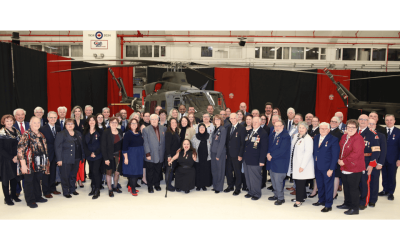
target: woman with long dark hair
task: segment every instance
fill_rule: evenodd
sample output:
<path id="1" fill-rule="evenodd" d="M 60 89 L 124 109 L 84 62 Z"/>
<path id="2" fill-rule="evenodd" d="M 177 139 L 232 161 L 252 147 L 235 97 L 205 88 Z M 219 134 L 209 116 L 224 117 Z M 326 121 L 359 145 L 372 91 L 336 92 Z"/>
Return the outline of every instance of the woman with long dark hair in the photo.
<path id="1" fill-rule="evenodd" d="M 212 185 L 211 162 L 211 154 L 210 150 L 211 146 L 211 137 L 206 128 L 205 124 L 201 123 L 198 126 L 198 132 L 191 140 L 193 148 L 195 149 L 198 154 L 195 165 L 196 175 L 195 184 L 197 188 L 196 189 L 198 192 L 201 189 L 206 192 L 207 188 Z"/>
<path id="2" fill-rule="evenodd" d="M 165 166 L 167 166 L 166 171 L 166 180 L 168 176 L 167 187 L 168 191 L 175 191 L 175 189 L 172 185 L 171 183 L 173 178 L 173 171 L 176 169 L 177 165 L 177 161 L 173 162 L 171 166 L 168 166 L 168 164 L 171 160 L 172 157 L 176 154 L 179 149 L 181 144 L 180 137 L 180 131 L 178 127 L 178 123 L 176 119 L 175 118 L 171 118 L 168 124 L 168 127 L 165 136 Z"/>
<path id="3" fill-rule="evenodd" d="M 190 121 L 188 117 L 182 117 L 179 123 L 180 133 L 180 143 L 182 143 L 184 139 L 188 139 L 191 140 L 195 134 L 195 132 L 194 128 L 191 127 L 191 125 Z"/>

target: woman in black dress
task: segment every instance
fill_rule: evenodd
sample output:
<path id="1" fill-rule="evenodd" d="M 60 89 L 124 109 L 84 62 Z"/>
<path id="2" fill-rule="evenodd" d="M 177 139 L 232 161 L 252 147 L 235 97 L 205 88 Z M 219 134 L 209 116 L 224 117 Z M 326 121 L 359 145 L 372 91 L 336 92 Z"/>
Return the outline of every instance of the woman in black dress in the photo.
<path id="1" fill-rule="evenodd" d="M 178 166 L 175 172 L 175 187 L 178 192 L 182 190 L 186 193 L 189 193 L 191 189 L 195 188 L 195 170 L 193 166 L 197 158 L 197 154 L 195 150 L 192 146 L 190 140 L 185 139 L 182 144 L 181 150 L 173 157 L 169 163 L 169 165 L 172 165 L 173 161 L 177 159 L 178 163 Z"/>
<path id="2" fill-rule="evenodd" d="M 14 205 L 13 200 L 17 202 L 21 201 L 16 195 L 16 188 L 20 178 L 17 174 L 17 148 L 21 135 L 19 131 L 12 126 L 15 122 L 15 118 L 9 114 L 3 116 L 1 120 L 1 124 L 6 126 L 0 130 L 0 173 L 3 191 L 5 199 L 4 202 L 8 205 Z M 11 198 L 10 195 L 9 186 L 11 186 Z"/>
<path id="3" fill-rule="evenodd" d="M 166 171 L 166 179 L 168 176 L 167 187 L 168 191 L 175 191 L 175 189 L 171 184 L 173 177 L 173 172 L 176 168 L 178 164 L 176 161 L 171 164 L 173 165 L 169 166 L 167 164 L 171 161 L 172 157 L 176 154 L 179 149 L 181 144 L 180 140 L 178 124 L 177 120 L 175 118 L 171 118 L 171 119 L 168 124 L 168 128 L 165 134 L 165 166 L 167 166 Z"/>
<path id="4" fill-rule="evenodd" d="M 71 118 L 74 119 L 74 126 L 75 124 L 74 130 L 78 131 L 83 135 L 84 128 L 84 124 L 82 108 L 80 106 L 76 106 L 72 109 L 71 114 Z M 81 188 L 85 187 L 84 186 L 82 183 L 85 179 L 85 161 L 81 161 L 79 164 L 79 169 L 77 175 L 77 180 L 80 187 Z"/>
<path id="5" fill-rule="evenodd" d="M 195 184 L 197 188 L 195 189 L 199 192 L 201 188 L 206 191 L 208 187 L 212 185 L 211 161 L 211 155 L 210 151 L 211 145 L 211 137 L 208 132 L 206 128 L 205 124 L 201 123 L 198 126 L 198 132 L 191 140 L 193 148 L 195 149 L 198 154 L 195 165 L 196 177 Z"/>

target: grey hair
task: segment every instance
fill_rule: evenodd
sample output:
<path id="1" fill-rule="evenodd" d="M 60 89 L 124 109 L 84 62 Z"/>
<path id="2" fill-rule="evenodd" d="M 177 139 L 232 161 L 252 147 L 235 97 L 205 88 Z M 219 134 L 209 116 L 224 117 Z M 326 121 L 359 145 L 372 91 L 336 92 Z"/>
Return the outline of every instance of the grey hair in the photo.
<path id="1" fill-rule="evenodd" d="M 237 119 L 238 117 L 237 113 L 231 113 L 230 116 L 232 115 L 236 115 L 235 116 Z"/>
<path id="2" fill-rule="evenodd" d="M 57 112 L 60 112 L 60 109 L 64 109 L 66 113 L 68 109 L 64 106 L 61 106 L 57 108 Z"/>
<path id="3" fill-rule="evenodd" d="M 86 108 L 91 108 L 93 112 L 93 106 L 89 105 L 86 105 L 85 108 L 86 111 Z"/>
<path id="4" fill-rule="evenodd" d="M 102 110 L 102 114 L 105 110 L 109 110 L 110 112 L 110 110 L 108 107 L 104 107 Z"/>
<path id="5" fill-rule="evenodd" d="M 48 118 L 50 114 L 55 114 L 57 116 L 59 115 L 54 111 L 49 111 L 47 115 Z"/>
<path id="6" fill-rule="evenodd" d="M 15 116 L 17 111 L 21 110 L 24 111 L 24 115 L 26 115 L 26 111 L 24 109 L 18 108 L 14 110 L 13 115 Z"/>
<path id="7" fill-rule="evenodd" d="M 332 119 L 336 119 L 338 123 L 339 125 L 340 123 L 341 122 L 339 117 L 335 116 L 333 116 Z"/>
<path id="8" fill-rule="evenodd" d="M 308 124 L 304 121 L 298 123 L 298 127 L 303 126 L 308 130 Z"/>
<path id="9" fill-rule="evenodd" d="M 271 117 L 271 121 L 273 117 L 278 117 L 278 121 L 282 121 L 281 118 L 282 117 L 278 115 L 274 115 Z"/>
<path id="10" fill-rule="evenodd" d="M 323 122 L 319 124 L 319 127 L 323 126 L 327 126 L 329 130 L 330 128 L 330 124 L 326 122 Z"/>
<path id="11" fill-rule="evenodd" d="M 336 116 L 336 113 L 340 113 L 343 117 L 343 113 L 339 111 L 335 113 Z"/>
<path id="12" fill-rule="evenodd" d="M 291 106 L 289 109 L 288 107 L 287 114 L 289 111 L 293 111 L 294 114 L 295 112 L 295 111 Z"/>
<path id="13" fill-rule="evenodd" d="M 44 112 L 44 109 L 41 107 L 39 106 L 34 109 L 34 113 L 35 113 L 40 110 Z"/>
<path id="14" fill-rule="evenodd" d="M 260 113 L 258 109 L 253 109 L 252 112 L 255 111 L 259 112 L 257 113 L 260 114 Z"/>
<path id="15" fill-rule="evenodd" d="M 138 112 L 134 112 L 130 115 L 129 119 L 131 119 L 135 116 L 139 117 L 138 118 L 138 121 L 142 120 L 141 119 L 140 114 Z"/>
<path id="16" fill-rule="evenodd" d="M 156 117 L 157 121 L 159 118 L 160 117 L 156 114 L 153 114 L 150 116 L 150 120 L 155 117 Z"/>
<path id="17" fill-rule="evenodd" d="M 385 117 L 386 120 L 386 117 L 391 116 L 395 119 L 395 116 L 392 114 L 386 114 Z"/>

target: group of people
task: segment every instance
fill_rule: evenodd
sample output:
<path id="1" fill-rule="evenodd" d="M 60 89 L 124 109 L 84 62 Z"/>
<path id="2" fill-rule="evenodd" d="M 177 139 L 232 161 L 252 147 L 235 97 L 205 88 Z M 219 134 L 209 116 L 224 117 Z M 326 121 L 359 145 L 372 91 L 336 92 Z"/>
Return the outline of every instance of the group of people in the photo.
<path id="1" fill-rule="evenodd" d="M 388 113 L 385 117 L 386 128 L 377 125 L 378 115 L 374 112 L 343 124 L 343 114 L 337 111 L 329 123 L 321 122 L 311 112 L 304 117 L 292 108 L 287 109 L 287 120 L 282 120 L 280 110 L 267 101 L 264 115 L 255 109 L 249 114 L 245 103 L 241 103 L 238 111 L 233 113 L 229 107 L 215 115 L 213 106 L 209 105 L 201 120 L 195 116 L 195 108 L 182 105 L 167 112 L 160 106 L 155 107 L 154 114 L 135 112 L 128 119 L 127 111 L 123 109 L 112 117 L 107 107 L 94 116 L 92 107 L 88 104 L 83 111 L 78 105 L 72 109 L 70 118 L 66 118 L 67 107 L 59 107 L 57 112 L 51 111 L 47 113 L 47 119 L 43 117 L 45 111 L 38 106 L 28 124 L 25 120 L 26 111 L 17 108 L 12 115 L 4 115 L 0 122 L 5 127 L 0 130 L 0 172 L 5 204 L 10 205 L 21 201 L 18 197 L 23 187 L 27 205 L 32 208 L 61 192 L 57 191 L 57 183 L 61 183 L 62 193 L 67 199 L 77 194 L 77 184 L 82 188 L 86 178 L 85 164 L 88 164 L 92 199 L 98 198 L 105 182 L 107 184 L 109 197 L 114 197 L 114 192 L 121 193 L 120 176 L 128 178 L 128 191 L 134 196 L 138 195 L 139 180 L 146 185 L 149 193 L 162 190 L 160 182 L 165 178 L 167 192 L 181 191 L 187 193 L 194 189 L 206 191 L 209 186 L 216 194 L 233 192 L 234 197 L 246 190 L 245 198 L 259 200 L 268 180 L 273 184 L 268 189 L 274 192 L 268 199 L 279 205 L 285 203 L 284 190 L 286 180 L 294 181 L 293 187 L 287 188 L 292 191 L 294 207 L 301 207 L 306 198 L 318 197 L 318 201 L 311 205 L 323 207 L 322 212 L 331 212 L 333 201 L 338 195 L 338 191 L 344 190 L 344 203 L 336 208 L 345 209 L 345 215 L 357 214 L 369 206 L 374 208 L 379 196 L 388 196 L 389 201 L 394 199 L 397 167 L 400 163 L 400 130 L 394 126 L 395 116 Z M 383 191 L 379 192 L 379 180 L 381 170 Z M 307 186 L 313 190 L 308 196 L 306 190 Z M 226 176 L 227 187 L 223 189 Z"/>

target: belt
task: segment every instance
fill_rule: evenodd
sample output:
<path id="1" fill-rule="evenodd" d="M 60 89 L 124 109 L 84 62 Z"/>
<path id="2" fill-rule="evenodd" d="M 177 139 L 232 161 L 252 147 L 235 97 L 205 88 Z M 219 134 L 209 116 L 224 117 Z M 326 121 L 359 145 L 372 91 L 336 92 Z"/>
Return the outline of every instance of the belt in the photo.
<path id="1" fill-rule="evenodd" d="M 187 168 L 192 168 L 194 166 L 179 166 L 186 169 Z"/>
<path id="2" fill-rule="evenodd" d="M 364 155 L 365 157 L 372 156 L 372 153 L 364 153 Z"/>

